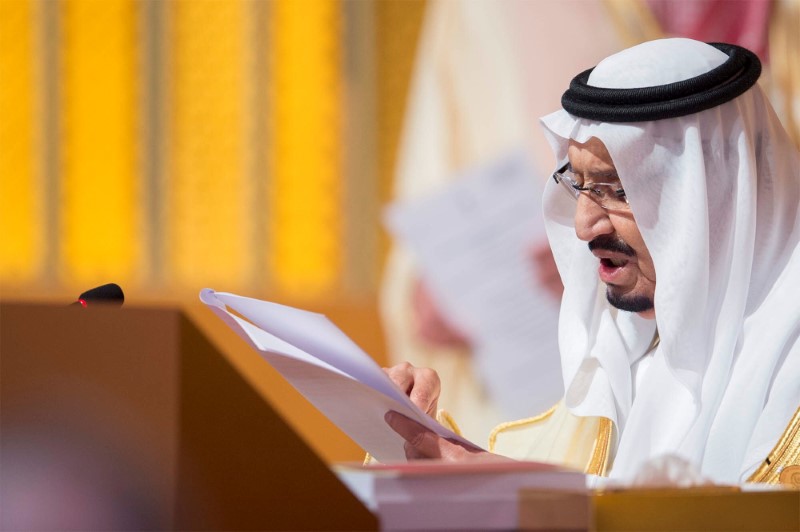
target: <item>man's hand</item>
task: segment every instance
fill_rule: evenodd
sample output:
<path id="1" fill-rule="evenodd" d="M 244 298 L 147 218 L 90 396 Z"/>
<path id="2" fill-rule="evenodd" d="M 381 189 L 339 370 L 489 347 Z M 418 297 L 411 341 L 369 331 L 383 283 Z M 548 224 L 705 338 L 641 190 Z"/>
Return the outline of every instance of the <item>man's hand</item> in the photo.
<path id="1" fill-rule="evenodd" d="M 477 448 L 471 447 L 443 438 L 414 421 L 394 411 L 388 411 L 384 418 L 391 428 L 406 440 L 404 447 L 407 460 L 432 459 L 438 459 L 449 461 L 482 460 L 497 461 L 505 461 L 510 459 L 489 453 Z"/>
<path id="2" fill-rule="evenodd" d="M 438 400 L 440 393 L 440 380 L 438 374 L 430 368 L 417 368 L 407 362 L 388 368 L 383 368 L 384 372 L 406 393 L 414 404 L 429 415 L 435 418 L 437 411 Z"/>
<path id="3" fill-rule="evenodd" d="M 412 295 L 412 305 L 415 321 L 416 333 L 425 342 L 433 346 L 453 348 L 468 347 L 469 343 L 465 335 L 452 325 L 442 313 L 427 288 L 421 281 L 417 281 L 414 287 Z"/>
<path id="4" fill-rule="evenodd" d="M 396 412 L 390 411 L 385 414 L 386 423 L 405 440 L 405 451 L 407 459 L 411 460 L 429 458 L 433 458 L 454 461 L 481 459 L 492 460 L 509 460 L 506 458 L 498 456 L 474 447 L 469 447 L 441 437 L 418 423 Z M 440 391 L 440 382 L 437 372 L 428 368 L 417 368 L 406 362 L 390 368 L 384 368 L 384 372 L 406 393 L 414 404 L 435 419 Z"/>

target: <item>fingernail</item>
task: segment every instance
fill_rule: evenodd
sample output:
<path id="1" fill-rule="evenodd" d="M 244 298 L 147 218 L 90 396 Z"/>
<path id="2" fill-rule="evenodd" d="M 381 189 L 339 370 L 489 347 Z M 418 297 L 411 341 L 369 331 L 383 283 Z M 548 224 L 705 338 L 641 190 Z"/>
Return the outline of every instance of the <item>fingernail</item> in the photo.
<path id="1" fill-rule="evenodd" d="M 393 419 L 394 419 L 396 415 L 394 411 L 387 411 L 385 415 L 384 414 L 384 419 L 387 423 L 391 423 Z"/>

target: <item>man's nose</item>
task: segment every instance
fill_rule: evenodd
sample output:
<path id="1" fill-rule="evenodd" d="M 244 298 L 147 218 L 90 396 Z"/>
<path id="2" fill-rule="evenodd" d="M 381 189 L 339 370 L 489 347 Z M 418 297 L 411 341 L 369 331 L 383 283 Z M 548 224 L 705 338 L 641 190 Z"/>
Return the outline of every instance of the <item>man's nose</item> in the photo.
<path id="1" fill-rule="evenodd" d="M 607 212 L 598 203 L 594 201 L 585 194 L 582 194 L 578 197 L 574 223 L 576 234 L 579 239 L 588 242 L 600 235 L 614 233 L 614 228 Z"/>

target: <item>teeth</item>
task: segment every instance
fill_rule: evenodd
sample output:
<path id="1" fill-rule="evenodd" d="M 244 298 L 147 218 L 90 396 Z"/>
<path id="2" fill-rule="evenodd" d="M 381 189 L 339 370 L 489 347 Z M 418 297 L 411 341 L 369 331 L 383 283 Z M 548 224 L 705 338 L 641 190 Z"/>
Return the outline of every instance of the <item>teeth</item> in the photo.
<path id="1" fill-rule="evenodd" d="M 622 266 L 626 263 L 625 262 L 624 260 L 616 259 L 610 259 L 610 260 L 613 265 L 613 266 L 618 267 Z"/>

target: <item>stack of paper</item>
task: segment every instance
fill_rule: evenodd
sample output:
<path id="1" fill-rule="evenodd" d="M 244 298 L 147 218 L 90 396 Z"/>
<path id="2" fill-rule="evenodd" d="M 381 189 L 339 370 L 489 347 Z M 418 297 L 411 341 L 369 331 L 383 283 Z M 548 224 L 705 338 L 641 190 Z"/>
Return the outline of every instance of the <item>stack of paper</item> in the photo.
<path id="1" fill-rule="evenodd" d="M 438 529 L 461 530 L 507 530 L 519 528 L 519 491 L 524 488 L 576 492 L 585 490 L 585 477 L 582 473 L 547 464 L 531 462 L 474 462 L 446 463 L 438 461 L 420 461 L 404 464 L 365 466 L 338 466 L 337 474 L 365 504 L 378 515 L 383 530 L 434 530 Z"/>

